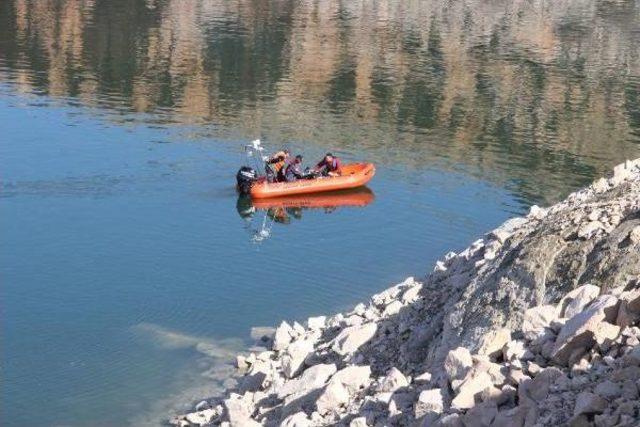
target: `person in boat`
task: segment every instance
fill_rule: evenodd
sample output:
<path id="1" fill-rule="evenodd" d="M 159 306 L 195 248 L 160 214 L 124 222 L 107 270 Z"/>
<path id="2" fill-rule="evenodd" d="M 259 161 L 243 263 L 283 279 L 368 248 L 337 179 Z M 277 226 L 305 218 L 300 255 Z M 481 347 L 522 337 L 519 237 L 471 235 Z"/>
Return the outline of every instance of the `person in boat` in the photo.
<path id="1" fill-rule="evenodd" d="M 303 156 L 298 154 L 295 158 L 285 163 L 285 164 L 280 171 L 280 177 L 282 181 L 287 182 L 293 182 L 299 179 L 303 179 L 305 177 L 305 173 L 302 169 Z"/>
<path id="2" fill-rule="evenodd" d="M 342 172 L 342 165 L 340 159 L 331 153 L 327 153 L 323 159 L 318 163 L 314 169 L 314 171 L 319 173 L 324 176 L 340 176 Z"/>
<path id="3" fill-rule="evenodd" d="M 286 149 L 282 149 L 284 150 L 279 151 L 271 156 L 266 160 L 265 170 L 268 183 L 269 182 L 276 182 L 278 178 L 280 172 L 286 163 L 289 157 L 289 151 Z"/>

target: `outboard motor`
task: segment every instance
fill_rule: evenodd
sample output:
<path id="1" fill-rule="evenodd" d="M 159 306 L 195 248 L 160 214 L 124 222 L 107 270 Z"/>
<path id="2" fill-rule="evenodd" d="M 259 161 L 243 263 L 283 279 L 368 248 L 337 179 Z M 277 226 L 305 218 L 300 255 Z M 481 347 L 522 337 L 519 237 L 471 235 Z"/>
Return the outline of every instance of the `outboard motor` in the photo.
<path id="1" fill-rule="evenodd" d="M 257 181 L 257 172 L 252 168 L 248 166 L 242 166 L 237 173 L 236 177 L 237 181 L 237 188 L 240 194 L 249 194 L 252 184 Z"/>

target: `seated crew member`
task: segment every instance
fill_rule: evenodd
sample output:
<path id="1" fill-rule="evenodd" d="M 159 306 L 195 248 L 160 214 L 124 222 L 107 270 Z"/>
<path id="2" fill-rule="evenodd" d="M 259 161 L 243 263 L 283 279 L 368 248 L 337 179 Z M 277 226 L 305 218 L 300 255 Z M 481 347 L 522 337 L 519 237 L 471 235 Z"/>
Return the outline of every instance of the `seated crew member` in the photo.
<path id="1" fill-rule="evenodd" d="M 302 164 L 303 156 L 298 154 L 295 158 L 290 161 L 286 162 L 285 166 L 280 170 L 280 175 L 282 179 L 286 182 L 291 182 L 304 178 L 305 175 L 302 169 Z"/>
<path id="2" fill-rule="evenodd" d="M 340 159 L 331 153 L 327 153 L 323 159 L 315 166 L 314 171 L 319 172 L 324 176 L 337 176 L 341 175 L 342 171 L 342 167 Z"/>
<path id="3" fill-rule="evenodd" d="M 289 152 L 286 148 L 276 153 L 269 157 L 266 161 L 265 170 L 268 182 L 276 182 L 280 171 L 285 164 L 289 157 Z"/>

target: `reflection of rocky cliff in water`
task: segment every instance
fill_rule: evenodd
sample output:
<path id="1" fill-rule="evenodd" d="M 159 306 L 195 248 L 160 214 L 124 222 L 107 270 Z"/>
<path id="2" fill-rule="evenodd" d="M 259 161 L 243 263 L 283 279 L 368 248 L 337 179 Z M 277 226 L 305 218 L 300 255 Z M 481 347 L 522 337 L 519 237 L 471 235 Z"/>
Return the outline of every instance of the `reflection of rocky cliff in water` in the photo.
<path id="1" fill-rule="evenodd" d="M 262 134 L 274 140 L 306 140 L 350 151 L 364 149 L 376 163 L 392 162 L 410 166 L 465 164 L 467 173 L 489 175 L 505 181 L 525 199 L 555 199 L 625 157 L 639 153 L 640 134 L 640 55 L 636 29 L 640 20 L 634 2 L 608 3 L 606 8 L 572 1 L 553 3 L 515 1 L 446 3 L 429 0 L 407 3 L 390 0 L 361 5 L 327 1 L 250 3 L 245 1 L 107 0 L 12 0 L 0 4 L 0 38 L 2 42 L 0 79 L 12 81 L 16 90 L 79 98 L 84 104 L 122 111 L 155 112 L 162 121 L 205 121 L 237 134 L 238 128 L 244 136 Z"/>

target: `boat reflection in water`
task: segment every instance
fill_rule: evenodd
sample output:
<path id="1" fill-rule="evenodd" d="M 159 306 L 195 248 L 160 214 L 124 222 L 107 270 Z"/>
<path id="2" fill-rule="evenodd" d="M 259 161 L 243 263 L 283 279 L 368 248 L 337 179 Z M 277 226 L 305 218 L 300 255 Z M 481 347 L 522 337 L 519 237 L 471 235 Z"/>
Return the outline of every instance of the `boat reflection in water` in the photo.
<path id="1" fill-rule="evenodd" d="M 258 243 L 270 237 L 273 223 L 290 224 L 293 219 L 297 220 L 302 219 L 303 211 L 307 209 L 322 209 L 326 213 L 330 213 L 341 207 L 363 207 L 369 205 L 375 198 L 373 192 L 365 186 L 356 189 L 313 194 L 306 194 L 272 198 L 252 200 L 249 196 L 239 196 L 236 207 L 239 215 L 246 221 L 245 227 L 252 236 L 251 240 Z"/>

